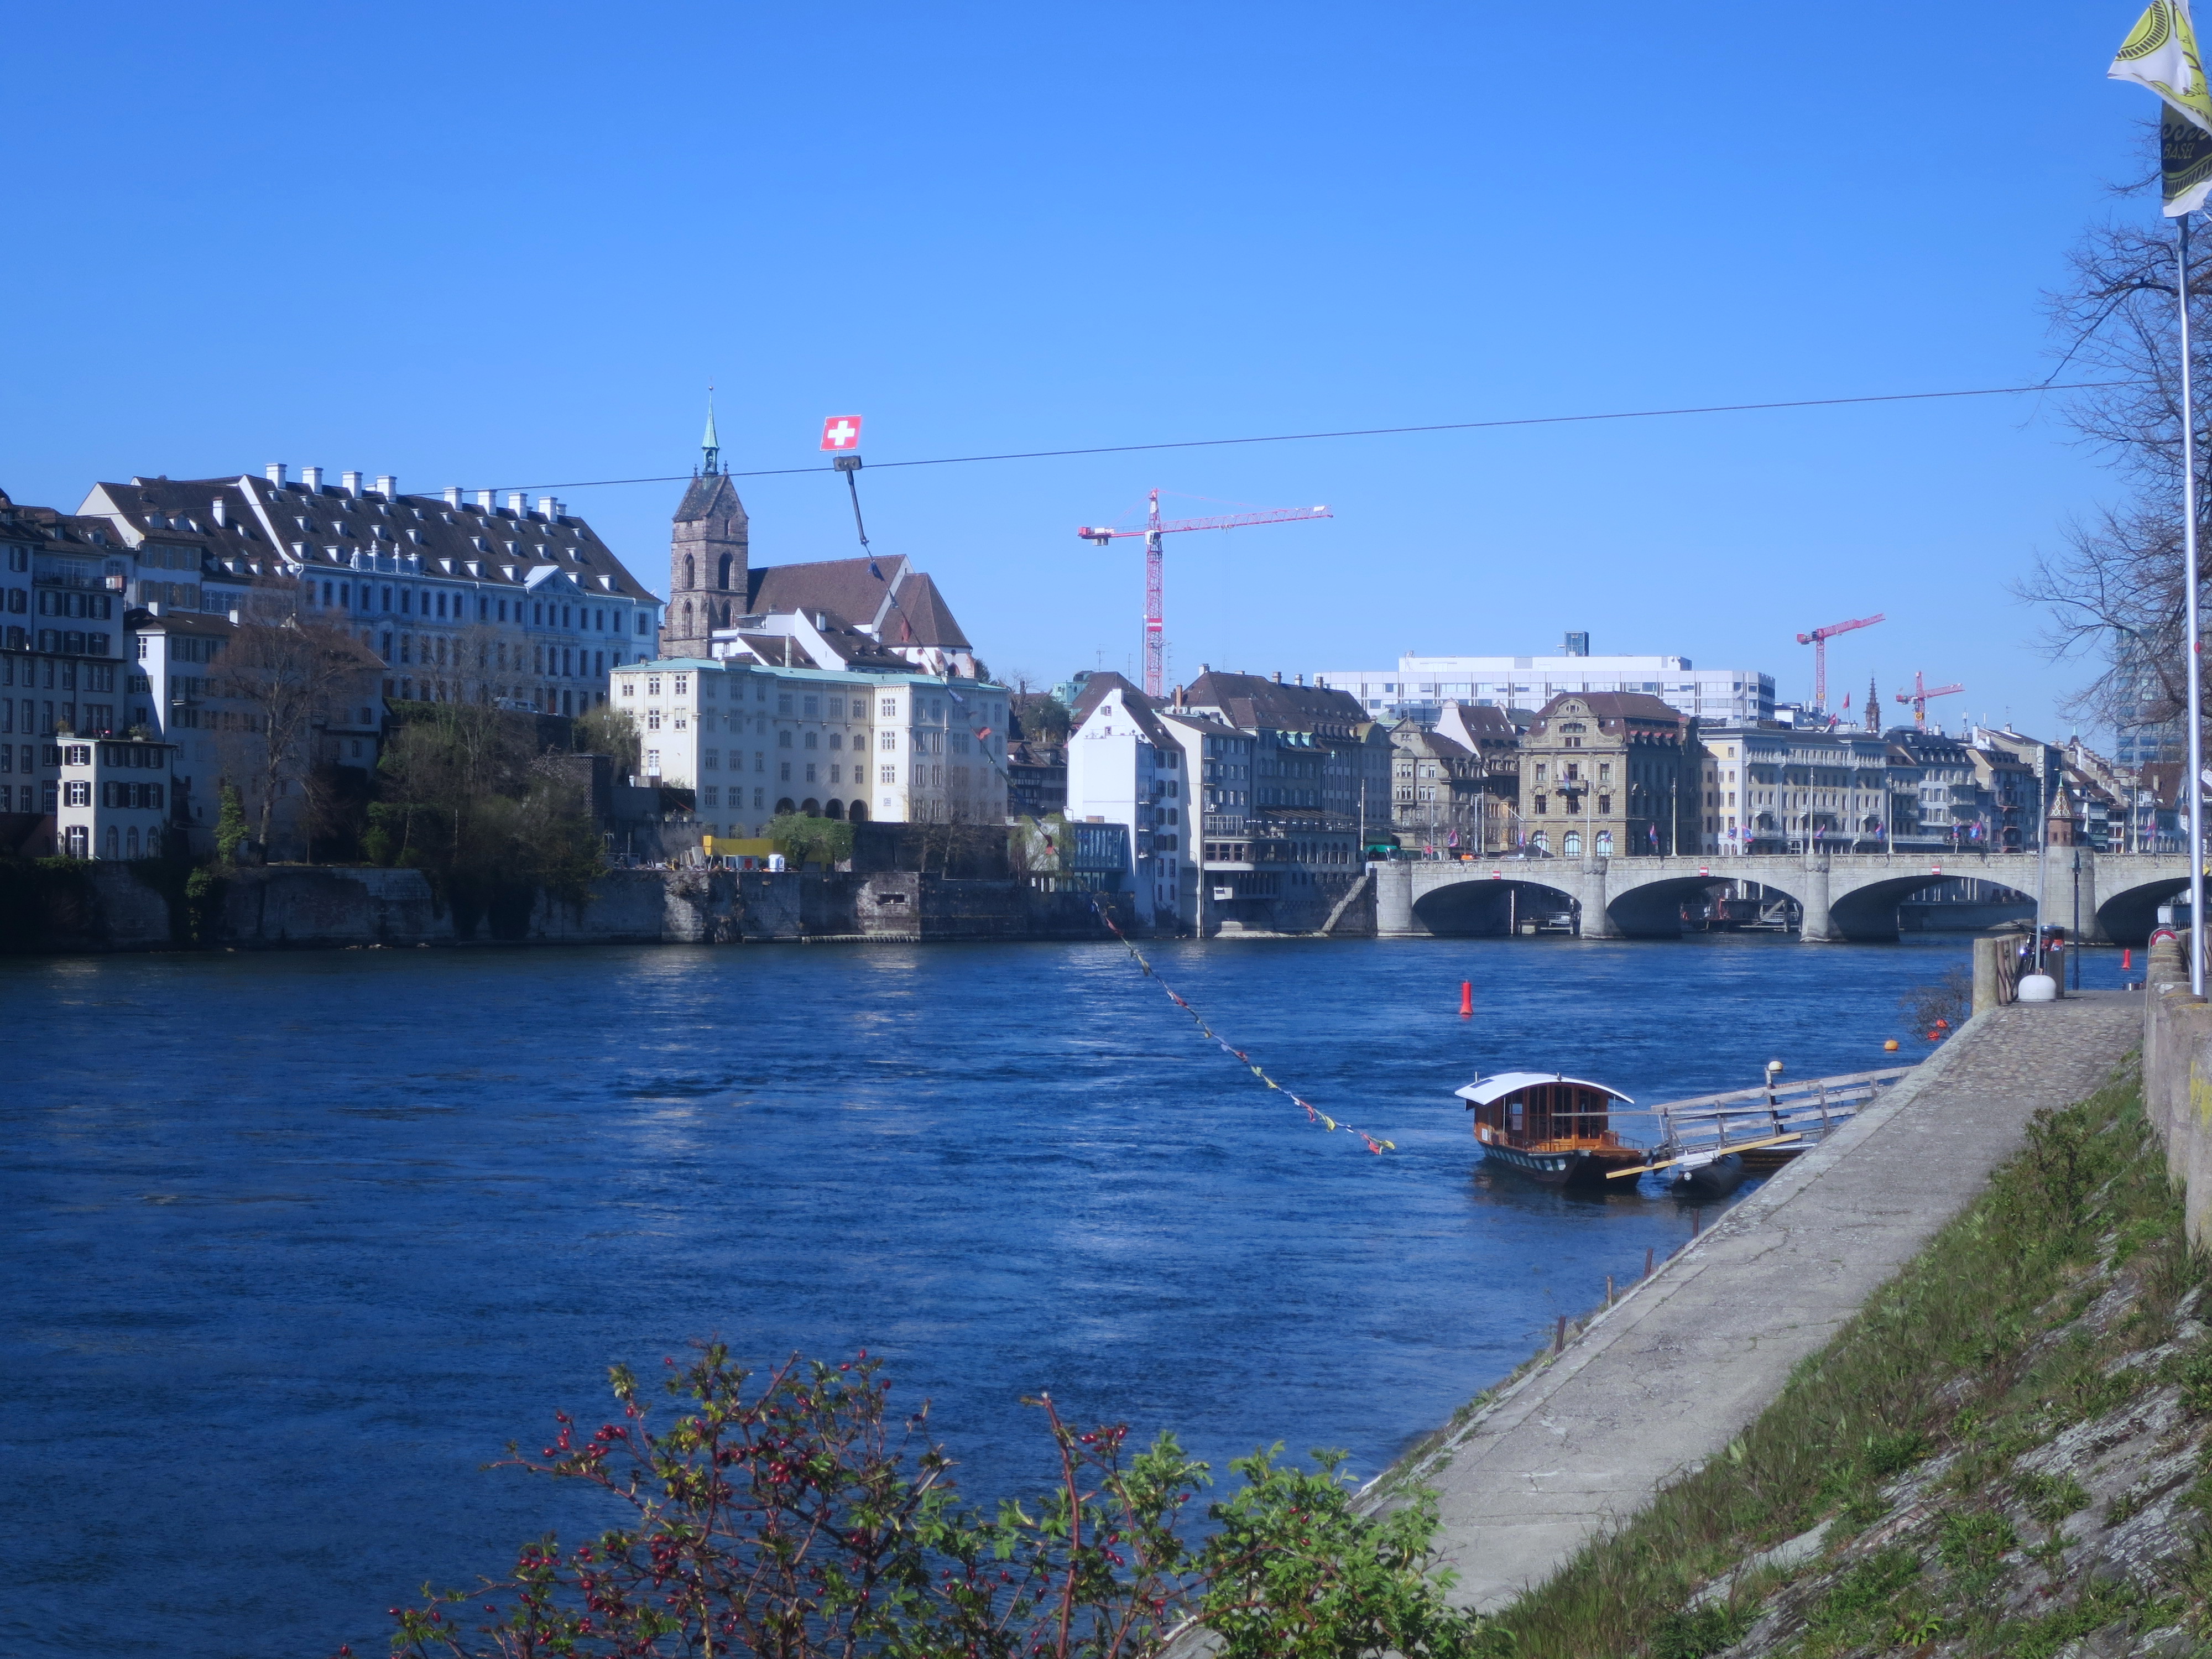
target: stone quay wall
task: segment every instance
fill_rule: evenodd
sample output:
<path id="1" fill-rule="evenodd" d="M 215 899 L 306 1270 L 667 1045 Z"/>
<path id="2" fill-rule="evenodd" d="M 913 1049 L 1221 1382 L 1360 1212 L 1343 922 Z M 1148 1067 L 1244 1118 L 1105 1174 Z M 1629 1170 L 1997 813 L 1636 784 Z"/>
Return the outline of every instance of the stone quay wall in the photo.
<path id="1" fill-rule="evenodd" d="M 441 900 L 420 871 L 349 866 L 270 866 L 231 871 L 195 912 L 181 890 L 166 893 L 125 864 L 94 863 L 68 903 L 56 906 L 43 930 L 45 949 L 58 953 L 108 953 L 191 948 L 268 949 L 471 945 L 701 944 L 822 940 L 928 940 L 1106 938 L 1086 894 L 1038 892 L 1022 881 L 905 873 L 613 870 L 592 883 L 590 900 L 579 905 L 541 893 L 509 908 L 466 913 Z"/>

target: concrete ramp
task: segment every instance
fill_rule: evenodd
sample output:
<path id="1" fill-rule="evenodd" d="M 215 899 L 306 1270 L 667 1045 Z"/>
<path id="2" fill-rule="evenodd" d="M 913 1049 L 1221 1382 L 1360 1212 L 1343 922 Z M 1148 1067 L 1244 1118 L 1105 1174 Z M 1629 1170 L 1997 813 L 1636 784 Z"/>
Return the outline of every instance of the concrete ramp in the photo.
<path id="1" fill-rule="evenodd" d="M 1992 1169 L 2021 1146 L 2027 1121 L 2038 1108 L 2067 1105 L 2094 1091 L 2142 1039 L 2141 995 L 2093 992 L 2048 1005 L 2013 1005 L 1976 1018 L 1917 1072 L 1825 1146 L 1798 1160 L 1591 1324 L 1557 1359 L 1524 1378 L 1414 1466 L 1413 1476 L 1441 1493 L 1443 1561 L 1461 1574 L 1454 1601 L 1492 1609 L 1553 1575 L 1585 1543 L 1642 1509 L 1667 1482 L 1717 1453 L 1778 1395 L 1796 1363 L 1816 1351 L 1949 1219 L 1980 1194 Z"/>

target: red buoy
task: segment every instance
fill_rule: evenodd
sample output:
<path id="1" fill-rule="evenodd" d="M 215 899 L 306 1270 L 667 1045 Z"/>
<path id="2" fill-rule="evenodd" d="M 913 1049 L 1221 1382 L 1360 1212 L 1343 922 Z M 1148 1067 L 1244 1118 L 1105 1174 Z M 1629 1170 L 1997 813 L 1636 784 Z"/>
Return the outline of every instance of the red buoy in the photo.
<path id="1" fill-rule="evenodd" d="M 1471 981 L 1462 981 L 1460 1013 L 1462 1018 L 1471 1017 L 1473 1007 Z"/>
<path id="2" fill-rule="evenodd" d="M 2131 947 L 2124 948 L 2123 966 L 2124 972 L 2131 969 L 2132 953 Z"/>

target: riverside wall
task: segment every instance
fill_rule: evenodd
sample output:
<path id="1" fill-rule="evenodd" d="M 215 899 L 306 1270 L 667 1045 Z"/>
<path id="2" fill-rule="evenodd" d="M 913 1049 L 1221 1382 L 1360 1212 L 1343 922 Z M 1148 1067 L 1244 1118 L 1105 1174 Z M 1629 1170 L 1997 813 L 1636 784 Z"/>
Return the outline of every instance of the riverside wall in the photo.
<path id="1" fill-rule="evenodd" d="M 2170 1176 L 2184 1192 L 2187 1233 L 2197 1249 L 2212 1248 L 2212 1005 L 2195 1000 L 2189 992 L 2187 964 L 2177 941 L 2162 940 L 2152 946 L 2147 968 L 2142 1058 L 2144 1107 L 2164 1146 Z"/>
<path id="2" fill-rule="evenodd" d="M 55 953 L 110 953 L 192 948 L 254 949 L 441 946 L 472 945 L 722 944 L 837 940 L 932 940 L 1106 937 L 1085 894 L 1040 892 L 1015 879 L 959 878 L 906 872 L 834 872 L 623 870 L 603 874 L 581 904 L 538 893 L 471 908 L 442 902 L 421 871 L 349 866 L 273 866 L 234 870 L 203 894 L 187 895 L 179 881 L 165 886 L 131 865 L 93 863 L 68 890 L 49 896 L 37 947 Z"/>

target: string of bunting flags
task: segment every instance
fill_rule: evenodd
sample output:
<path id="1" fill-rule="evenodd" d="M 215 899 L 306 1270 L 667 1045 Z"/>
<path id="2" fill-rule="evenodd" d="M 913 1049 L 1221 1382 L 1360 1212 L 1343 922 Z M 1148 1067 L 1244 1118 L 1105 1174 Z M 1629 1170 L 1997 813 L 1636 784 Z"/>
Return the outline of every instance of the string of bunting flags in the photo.
<path id="1" fill-rule="evenodd" d="M 1167 986 L 1130 938 L 1118 927 L 1110 913 L 1094 898 L 1091 908 L 1117 940 L 1122 943 L 1146 977 L 1152 978 L 1175 1005 L 1191 1016 L 1200 1032 L 1241 1064 L 1269 1089 L 1286 1094 L 1292 1102 L 1304 1110 L 1310 1122 L 1317 1123 L 1329 1133 L 1342 1129 L 1363 1140 L 1370 1152 L 1378 1156 L 1387 1150 L 1395 1150 L 1395 1141 L 1373 1136 L 1351 1124 L 1340 1121 L 1270 1077 L 1247 1053 L 1234 1047 L 1208 1026 L 1203 1016 L 1188 1000 Z"/>

